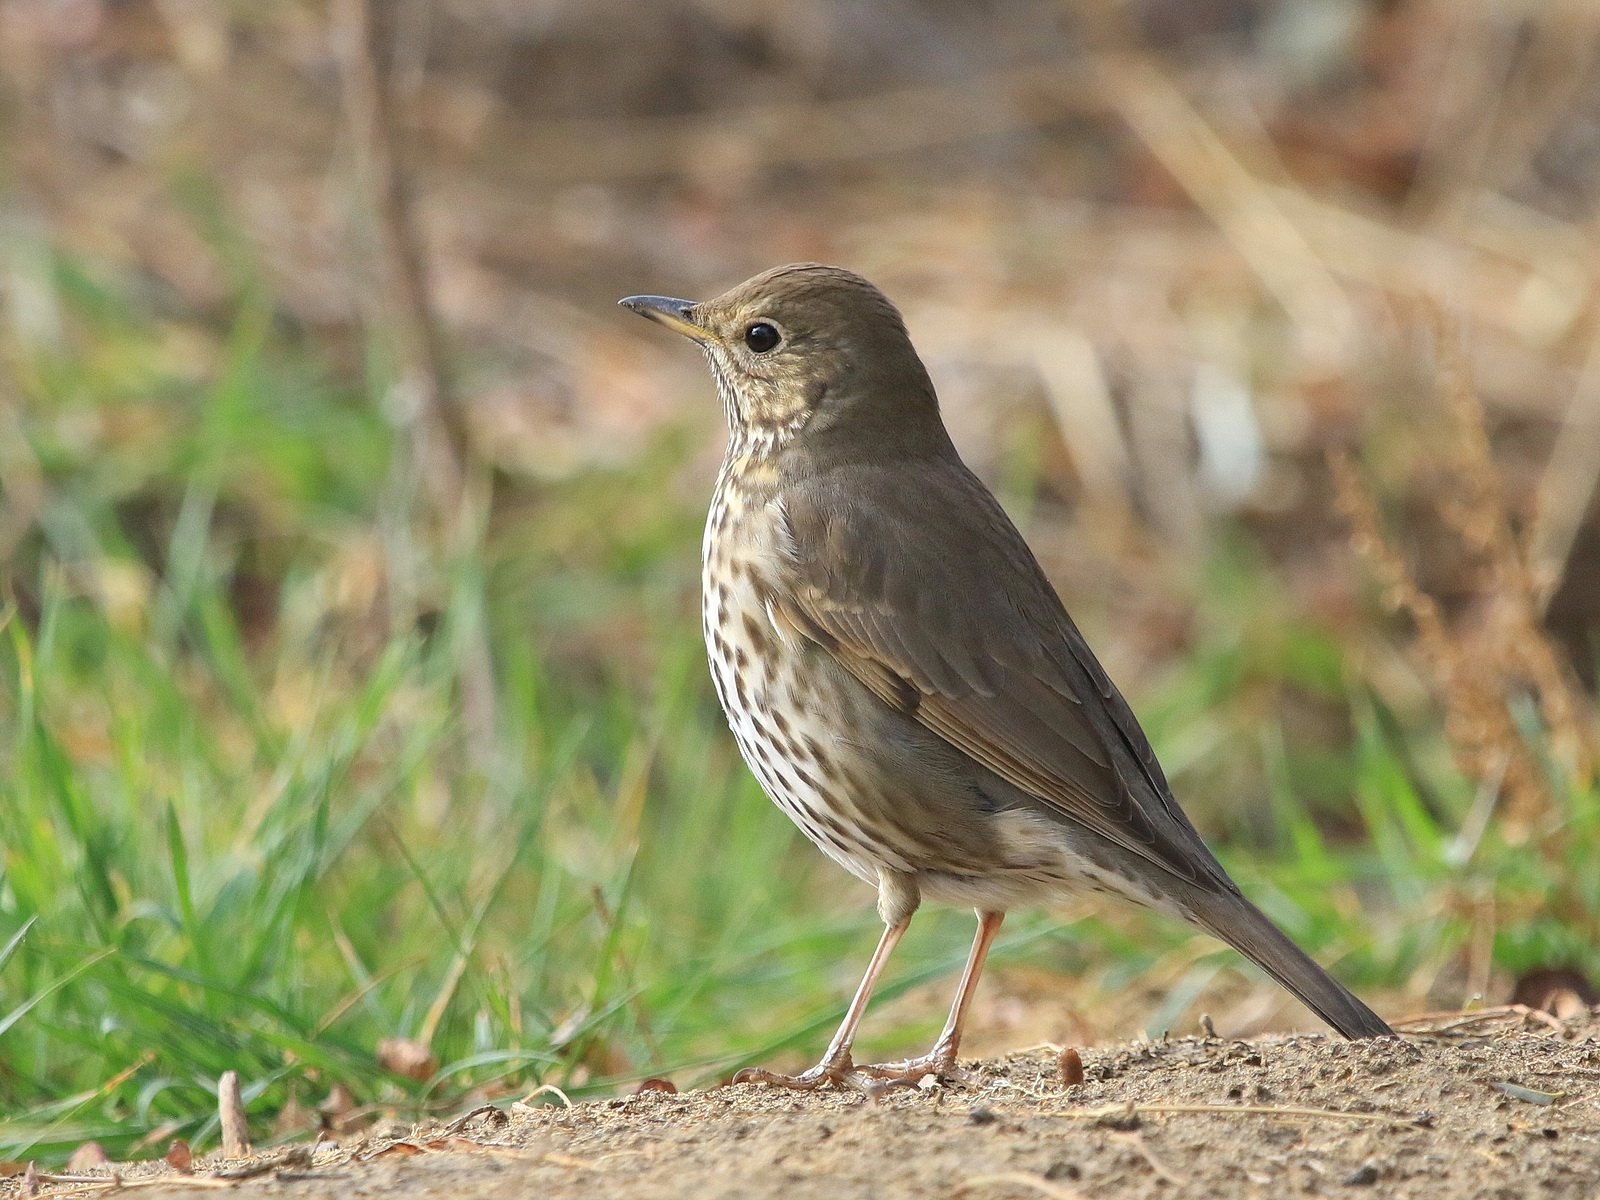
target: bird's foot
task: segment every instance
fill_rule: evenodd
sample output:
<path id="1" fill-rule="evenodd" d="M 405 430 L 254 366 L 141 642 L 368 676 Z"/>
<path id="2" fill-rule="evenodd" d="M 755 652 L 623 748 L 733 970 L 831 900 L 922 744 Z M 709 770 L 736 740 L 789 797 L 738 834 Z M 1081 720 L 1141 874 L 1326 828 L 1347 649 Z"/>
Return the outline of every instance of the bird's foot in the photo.
<path id="1" fill-rule="evenodd" d="M 965 1081 L 966 1075 L 957 1067 L 955 1049 L 937 1045 L 932 1051 L 919 1057 L 898 1062 L 860 1066 L 856 1072 L 870 1080 L 866 1090 L 873 1094 L 899 1087 L 918 1088 L 930 1075 L 937 1083 Z"/>
<path id="2" fill-rule="evenodd" d="M 917 1088 L 931 1076 L 936 1084 L 965 1082 L 967 1076 L 957 1065 L 955 1047 L 940 1043 L 923 1056 L 896 1062 L 856 1066 L 848 1051 L 828 1058 L 798 1075 L 788 1075 L 757 1068 L 746 1068 L 733 1075 L 732 1084 L 758 1083 L 799 1091 L 814 1091 L 826 1087 L 859 1091 L 875 1097 L 896 1088 Z"/>
<path id="3" fill-rule="evenodd" d="M 753 1083 L 800 1091 L 812 1091 L 827 1087 L 867 1091 L 867 1085 L 847 1052 L 830 1057 L 798 1075 L 788 1075 L 757 1068 L 745 1068 L 735 1074 L 731 1082 L 735 1085 Z"/>

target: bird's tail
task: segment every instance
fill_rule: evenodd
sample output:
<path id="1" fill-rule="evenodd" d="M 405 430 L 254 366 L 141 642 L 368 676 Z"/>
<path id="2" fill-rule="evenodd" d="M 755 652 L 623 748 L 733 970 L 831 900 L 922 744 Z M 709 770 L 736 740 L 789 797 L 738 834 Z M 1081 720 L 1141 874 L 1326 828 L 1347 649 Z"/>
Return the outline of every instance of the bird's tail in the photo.
<path id="1" fill-rule="evenodd" d="M 1193 906 L 1193 916 L 1204 928 L 1242 953 L 1279 982 L 1321 1018 L 1348 1039 L 1394 1036 L 1390 1026 L 1300 949 L 1257 908 L 1237 893 L 1209 892 Z"/>

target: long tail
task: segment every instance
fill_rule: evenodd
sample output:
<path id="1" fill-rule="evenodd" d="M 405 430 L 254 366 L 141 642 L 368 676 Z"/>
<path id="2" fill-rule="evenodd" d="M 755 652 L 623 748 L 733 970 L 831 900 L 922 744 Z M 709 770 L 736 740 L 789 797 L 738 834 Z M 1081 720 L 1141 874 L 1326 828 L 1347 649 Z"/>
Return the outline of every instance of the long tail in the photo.
<path id="1" fill-rule="evenodd" d="M 1311 959 L 1250 902 L 1236 893 L 1209 892 L 1195 898 L 1191 912 L 1196 922 L 1258 965 L 1343 1036 L 1352 1039 L 1395 1035 L 1386 1022 Z"/>

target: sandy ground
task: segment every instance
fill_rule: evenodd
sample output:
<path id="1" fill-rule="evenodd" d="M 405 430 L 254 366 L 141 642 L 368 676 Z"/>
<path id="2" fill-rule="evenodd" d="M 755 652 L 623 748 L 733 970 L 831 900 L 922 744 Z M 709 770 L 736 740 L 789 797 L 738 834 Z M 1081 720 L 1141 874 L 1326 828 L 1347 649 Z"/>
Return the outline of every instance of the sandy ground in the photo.
<path id="1" fill-rule="evenodd" d="M 1563 1023 L 1529 1013 L 1497 1012 L 1417 1023 L 1402 1041 L 1350 1043 L 1313 1035 L 1238 1041 L 1192 1038 L 1120 1044 L 1082 1050 L 1083 1083 L 1066 1084 L 1056 1049 L 1043 1047 L 969 1065 L 965 1081 L 872 1097 L 851 1093 L 791 1094 L 748 1085 L 677 1094 L 657 1091 L 575 1105 L 481 1111 L 448 1124 L 385 1129 L 342 1144 L 277 1148 L 253 1161 L 198 1161 L 189 1177 L 157 1162 L 34 1180 L 34 1195 L 93 1194 L 114 1186 L 112 1170 L 143 1196 L 164 1198 L 220 1188 L 244 1196 L 415 1198 L 513 1196 L 730 1197 L 782 1193 L 787 1199 L 957 1195 L 980 1197 L 1120 1197 L 1377 1195 L 1387 1197 L 1600 1197 L 1600 1019 L 1594 1013 Z M 5 1200 L 29 1194 L 26 1179 L 0 1183 Z"/>

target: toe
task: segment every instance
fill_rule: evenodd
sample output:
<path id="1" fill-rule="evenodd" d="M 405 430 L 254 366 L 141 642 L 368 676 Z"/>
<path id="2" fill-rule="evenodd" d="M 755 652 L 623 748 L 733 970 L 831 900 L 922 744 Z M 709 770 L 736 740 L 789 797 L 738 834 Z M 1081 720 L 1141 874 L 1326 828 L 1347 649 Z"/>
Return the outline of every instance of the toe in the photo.
<path id="1" fill-rule="evenodd" d="M 965 1077 L 952 1056 L 938 1055 L 929 1055 L 921 1058 L 900 1062 L 865 1066 L 858 1068 L 859 1072 L 875 1081 L 881 1089 L 898 1086 L 915 1087 L 931 1075 L 937 1083 L 963 1082 Z"/>
<path id="2" fill-rule="evenodd" d="M 754 1083 L 800 1091 L 813 1091 L 827 1086 L 860 1089 L 864 1087 L 851 1058 L 847 1054 L 836 1060 L 826 1060 L 798 1075 L 787 1075 L 758 1068 L 745 1068 L 736 1073 L 730 1082 L 735 1085 Z"/>

